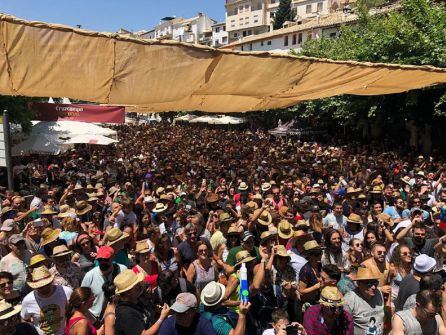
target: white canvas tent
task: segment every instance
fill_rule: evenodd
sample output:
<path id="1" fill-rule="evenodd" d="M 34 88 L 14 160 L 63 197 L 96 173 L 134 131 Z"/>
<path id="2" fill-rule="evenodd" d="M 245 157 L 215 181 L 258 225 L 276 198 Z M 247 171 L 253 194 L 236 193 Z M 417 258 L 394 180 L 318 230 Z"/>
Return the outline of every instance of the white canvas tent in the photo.
<path id="1" fill-rule="evenodd" d="M 212 117 L 212 119 L 207 122 L 211 124 L 224 125 L 229 125 L 242 124 L 247 122 L 247 120 L 243 118 L 239 118 L 225 115 L 218 115 L 220 116 Z"/>
<path id="2" fill-rule="evenodd" d="M 71 144 L 86 144 L 103 145 L 107 145 L 118 142 L 117 140 L 112 139 L 105 136 L 99 135 L 83 134 L 85 135 L 79 135 L 71 138 L 64 143 Z"/>
<path id="3" fill-rule="evenodd" d="M 215 117 L 205 115 L 203 116 L 199 116 L 201 117 L 194 118 L 189 121 L 191 123 L 208 123 Z"/>
<path id="4" fill-rule="evenodd" d="M 46 134 L 35 134 L 32 135 L 24 141 L 12 147 L 12 156 L 21 156 L 34 154 L 49 155 L 57 155 L 65 151 L 70 147 L 63 144 L 57 137 Z"/>
<path id="5" fill-rule="evenodd" d="M 34 123 L 32 130 L 32 135 L 38 134 L 57 135 L 60 137 L 73 137 L 77 135 L 82 135 L 86 134 L 95 135 L 112 136 L 116 136 L 117 132 L 114 130 L 96 125 L 92 123 L 88 123 L 76 121 L 64 121 L 46 122 L 42 121 Z"/>
<path id="6" fill-rule="evenodd" d="M 191 114 L 186 114 L 175 118 L 174 121 L 175 122 L 181 121 L 185 122 L 189 122 L 194 119 L 198 117 L 198 116 Z"/>

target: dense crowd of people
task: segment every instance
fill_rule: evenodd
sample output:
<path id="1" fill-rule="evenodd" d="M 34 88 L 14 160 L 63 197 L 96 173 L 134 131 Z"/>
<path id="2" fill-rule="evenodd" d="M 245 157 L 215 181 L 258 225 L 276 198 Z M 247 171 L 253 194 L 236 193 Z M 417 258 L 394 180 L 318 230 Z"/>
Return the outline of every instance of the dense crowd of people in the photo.
<path id="1" fill-rule="evenodd" d="M 0 334 L 31 335 L 136 335 L 212 334 L 225 335 L 317 335 L 446 334 L 446 296 L 444 292 L 446 252 L 446 169 L 440 158 L 380 151 L 378 146 L 349 144 L 342 146 L 271 137 L 263 131 L 227 130 L 160 123 L 156 125 L 119 126 L 119 144 L 105 147 L 79 148 L 42 161 L 41 157 L 22 159 L 14 165 L 15 191 L 6 190 L 2 200 L 0 240 Z M 242 268 L 247 271 L 248 293 L 242 288 Z"/>

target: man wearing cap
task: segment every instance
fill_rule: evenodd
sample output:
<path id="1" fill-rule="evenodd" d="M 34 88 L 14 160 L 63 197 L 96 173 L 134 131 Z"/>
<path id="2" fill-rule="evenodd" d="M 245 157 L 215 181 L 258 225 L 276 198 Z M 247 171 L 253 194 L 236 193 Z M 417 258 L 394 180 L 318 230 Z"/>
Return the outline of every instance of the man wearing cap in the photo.
<path id="1" fill-rule="evenodd" d="M 7 255 L 9 251 L 7 247 L 8 243 L 8 238 L 12 235 L 18 232 L 18 227 L 14 220 L 12 219 L 6 219 L 5 221 L 4 219 L 0 229 L 0 232 L 2 232 L 3 237 L 0 241 L 0 257 L 3 257 Z"/>
<path id="2" fill-rule="evenodd" d="M 258 247 L 254 245 L 255 243 L 254 239 L 254 235 L 250 232 L 246 231 L 242 234 L 241 239 L 241 246 L 239 246 L 232 248 L 229 252 L 226 262 L 229 266 L 234 267 L 234 266 L 236 262 L 236 254 L 241 251 L 244 250 L 248 251 L 252 257 L 256 257 L 257 261 L 260 262 L 261 258 Z M 233 268 L 232 271 L 234 270 Z"/>
<path id="3" fill-rule="evenodd" d="M 34 326 L 26 322 L 21 322 L 20 315 L 21 310 L 23 306 L 19 305 L 13 306 L 4 300 L 0 300 L 0 334 L 17 335 L 38 335 L 38 333 Z"/>
<path id="4" fill-rule="evenodd" d="M 428 274 L 432 273 L 435 268 L 436 264 L 436 260 L 435 259 L 424 254 L 421 254 L 415 258 L 413 266 L 413 274 L 409 274 L 404 277 L 401 282 L 397 298 L 395 302 L 395 311 L 403 310 L 405 303 L 410 296 L 418 292 L 420 288 L 419 283 L 422 277 Z"/>
<path id="5" fill-rule="evenodd" d="M 89 311 L 96 317 L 100 317 L 105 307 L 105 299 L 103 287 L 105 285 L 109 286 L 113 281 L 114 278 L 123 270 L 127 269 L 124 265 L 113 263 L 112 261 L 114 254 L 114 249 L 109 246 L 102 246 L 97 253 L 96 260 L 100 264 L 85 274 L 81 284 L 82 287 L 90 287 L 95 297 L 92 308 Z"/>
<path id="6" fill-rule="evenodd" d="M 115 277 L 113 282 L 116 288 L 115 292 L 119 297 L 119 301 L 115 312 L 116 316 L 115 329 L 115 335 L 156 335 L 163 321 L 167 318 L 169 312 L 169 307 L 165 304 L 162 309 L 159 319 L 152 324 L 153 317 L 149 312 L 139 301 L 144 289 L 142 284 L 144 280 L 144 273 L 135 274 L 131 269 L 124 270 Z"/>
<path id="7" fill-rule="evenodd" d="M 348 292 L 344 297 L 345 302 L 344 309 L 352 315 L 354 326 L 354 335 L 365 335 L 367 334 L 381 335 L 384 327 L 384 299 L 382 294 L 378 288 L 379 280 L 378 282 L 379 277 L 374 275 L 368 268 L 359 268 L 356 276 L 354 279 L 357 284 L 357 289 L 353 291 Z"/>
<path id="8" fill-rule="evenodd" d="M 197 312 L 198 308 L 197 300 L 196 296 L 190 293 L 179 293 L 175 302 L 169 309 L 175 314 L 168 319 L 164 320 L 158 333 L 158 335 L 217 335 L 213 328 L 211 322 Z"/>
<path id="9" fill-rule="evenodd" d="M 335 286 L 327 286 L 322 289 L 319 304 L 311 306 L 305 311 L 303 325 L 308 335 L 329 335 L 334 334 L 353 335 L 354 333 L 353 321 L 350 313 L 343 309 L 344 303 L 341 292 Z"/>
<path id="10" fill-rule="evenodd" d="M 14 289 L 22 293 L 24 292 L 26 281 L 26 267 L 29 263 L 31 256 L 30 252 L 26 248 L 25 240 L 21 235 L 17 234 L 12 234 L 8 239 L 8 244 L 11 252 L 1 259 L 0 264 L 0 271 L 4 271 L 9 272 L 13 275 L 14 279 L 13 285 Z"/>

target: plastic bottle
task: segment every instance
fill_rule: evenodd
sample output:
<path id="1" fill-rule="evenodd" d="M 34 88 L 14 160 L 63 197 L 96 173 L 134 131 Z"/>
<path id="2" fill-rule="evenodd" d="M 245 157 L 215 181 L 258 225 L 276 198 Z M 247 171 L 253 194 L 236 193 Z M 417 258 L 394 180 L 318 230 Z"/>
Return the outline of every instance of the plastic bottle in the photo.
<path id="1" fill-rule="evenodd" d="M 249 287 L 247 275 L 247 271 L 245 263 L 242 263 L 240 271 L 240 301 L 246 304 L 249 300 Z"/>

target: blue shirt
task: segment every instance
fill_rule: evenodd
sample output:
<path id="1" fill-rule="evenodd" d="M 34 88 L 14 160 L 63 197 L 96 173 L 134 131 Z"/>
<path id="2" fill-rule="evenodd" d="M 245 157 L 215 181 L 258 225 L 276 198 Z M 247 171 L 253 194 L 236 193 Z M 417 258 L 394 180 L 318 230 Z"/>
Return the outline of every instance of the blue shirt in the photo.
<path id="1" fill-rule="evenodd" d="M 194 320 L 190 326 L 186 328 L 176 324 L 176 316 L 174 315 L 165 320 L 162 324 L 158 332 L 158 335 L 216 335 L 211 323 L 209 320 L 199 314 L 197 314 Z"/>

